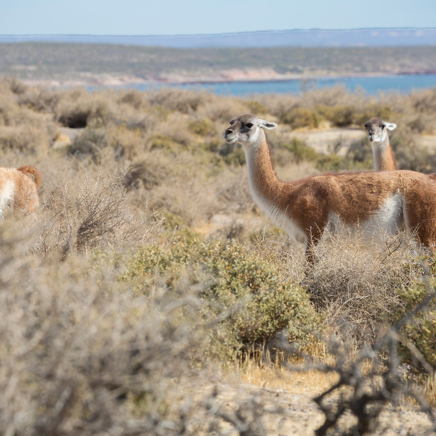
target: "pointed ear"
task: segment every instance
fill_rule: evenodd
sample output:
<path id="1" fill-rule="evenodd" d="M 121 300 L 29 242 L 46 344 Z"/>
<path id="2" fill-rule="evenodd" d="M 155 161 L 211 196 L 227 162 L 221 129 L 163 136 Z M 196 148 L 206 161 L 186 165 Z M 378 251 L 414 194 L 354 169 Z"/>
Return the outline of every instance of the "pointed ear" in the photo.
<path id="1" fill-rule="evenodd" d="M 277 125 L 276 123 L 265 121 L 267 120 L 258 119 L 258 123 L 259 127 L 263 127 L 269 130 L 273 129 L 277 127 Z"/>
<path id="2" fill-rule="evenodd" d="M 386 129 L 390 130 L 394 130 L 397 126 L 396 124 L 392 123 L 385 122 L 385 125 Z"/>

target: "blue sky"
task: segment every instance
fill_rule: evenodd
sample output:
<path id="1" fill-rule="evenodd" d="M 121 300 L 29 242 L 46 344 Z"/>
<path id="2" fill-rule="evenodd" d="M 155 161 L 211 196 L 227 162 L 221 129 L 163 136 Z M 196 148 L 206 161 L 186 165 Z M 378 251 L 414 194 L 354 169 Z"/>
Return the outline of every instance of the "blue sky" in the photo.
<path id="1" fill-rule="evenodd" d="M 311 28 L 334 29 L 389 27 L 436 27 L 436 0 L 367 0 L 360 2 L 353 0 L 306 0 L 302 1 L 288 0 L 155 0 L 11 0 L 0 0 L 0 34 L 48 34 L 143 35 L 221 33 L 262 30 L 307 29 Z"/>

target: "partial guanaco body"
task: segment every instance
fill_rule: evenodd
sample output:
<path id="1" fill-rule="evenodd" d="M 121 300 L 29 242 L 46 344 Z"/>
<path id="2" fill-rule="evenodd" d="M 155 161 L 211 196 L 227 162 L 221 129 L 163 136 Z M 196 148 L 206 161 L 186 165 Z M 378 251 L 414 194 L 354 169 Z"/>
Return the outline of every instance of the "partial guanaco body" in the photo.
<path id="1" fill-rule="evenodd" d="M 403 227 L 417 235 L 422 244 L 433 249 L 436 245 L 436 183 L 424 174 L 408 171 L 343 173 L 319 175 L 291 182 L 283 182 L 277 178 L 272 165 L 269 147 L 264 129 L 274 129 L 278 125 L 258 118 L 252 114 L 242 114 L 230 121 L 230 126 L 226 129 L 224 137 L 229 144 L 237 142 L 243 145 L 246 158 L 250 190 L 255 202 L 275 223 L 283 228 L 289 236 L 306 246 L 306 259 L 311 263 L 313 259 L 313 249 L 328 226 L 358 228 L 370 235 L 381 229 L 391 234 Z"/>
<path id="2" fill-rule="evenodd" d="M 374 163 L 374 169 L 377 171 L 390 171 L 397 170 L 397 167 L 394 153 L 389 140 L 389 136 L 387 130 L 393 130 L 396 128 L 396 124 L 387 122 L 377 117 L 373 117 L 363 126 L 367 129 L 368 138 L 372 148 Z M 430 178 L 436 181 L 436 174 L 426 174 Z"/>
<path id="3" fill-rule="evenodd" d="M 0 217 L 4 217 L 5 213 L 8 208 L 13 208 L 14 214 L 23 213 L 25 214 L 34 212 L 39 205 L 38 187 L 40 186 L 42 179 L 40 172 L 34 166 L 25 166 L 16 169 L 0 167 Z"/>
<path id="4" fill-rule="evenodd" d="M 373 153 L 374 165 L 375 171 L 389 171 L 397 169 L 394 152 L 393 151 L 389 139 L 388 130 L 393 130 L 397 127 L 396 124 L 387 122 L 377 117 L 372 117 L 364 126 L 367 131 L 368 139 L 371 145 Z"/>

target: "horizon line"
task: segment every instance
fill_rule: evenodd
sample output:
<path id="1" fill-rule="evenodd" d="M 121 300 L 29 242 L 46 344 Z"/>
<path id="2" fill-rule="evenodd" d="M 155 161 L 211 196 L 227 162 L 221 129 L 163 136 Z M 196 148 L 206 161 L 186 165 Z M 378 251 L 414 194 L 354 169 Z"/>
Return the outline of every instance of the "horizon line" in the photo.
<path id="1" fill-rule="evenodd" d="M 94 37 L 98 38 L 111 37 L 116 37 L 123 38 L 128 37 L 132 38 L 157 37 L 161 38 L 182 37 L 203 37 L 226 36 L 266 33 L 300 32 L 320 31 L 321 32 L 339 32 L 362 31 L 391 30 L 436 30 L 436 27 L 376 27 L 372 28 L 329 29 L 315 28 L 304 29 L 302 28 L 291 29 L 271 30 L 246 31 L 236 32 L 211 33 L 191 34 L 131 34 L 133 35 L 125 34 L 56 34 L 0 34 L 0 37 Z"/>

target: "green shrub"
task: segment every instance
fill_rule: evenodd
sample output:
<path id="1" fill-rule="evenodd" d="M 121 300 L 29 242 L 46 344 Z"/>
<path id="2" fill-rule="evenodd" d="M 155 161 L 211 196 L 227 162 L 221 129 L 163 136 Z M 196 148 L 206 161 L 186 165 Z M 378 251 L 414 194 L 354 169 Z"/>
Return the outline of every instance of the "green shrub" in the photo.
<path id="1" fill-rule="evenodd" d="M 358 124 L 356 125 L 363 126 L 371 117 L 379 117 L 386 121 L 392 121 L 395 116 L 395 114 L 392 109 L 390 105 L 384 105 L 380 103 L 377 103 L 366 106 L 360 111 L 356 108 L 356 112 L 353 116 L 353 124 Z"/>
<path id="2" fill-rule="evenodd" d="M 330 154 L 328 155 L 320 155 L 316 163 L 316 168 L 323 172 L 328 172 L 332 171 L 335 172 L 347 169 L 349 164 L 342 157 L 335 154 Z"/>
<path id="3" fill-rule="evenodd" d="M 163 219 L 163 227 L 168 231 L 167 233 L 177 241 L 181 240 L 182 241 L 189 244 L 194 242 L 201 237 L 200 235 L 187 225 L 184 219 L 179 215 L 172 213 L 165 209 L 162 211 Z"/>
<path id="4" fill-rule="evenodd" d="M 302 161 L 307 161 L 314 162 L 317 169 L 321 171 L 337 171 L 349 168 L 348 167 L 348 163 L 345 159 L 335 154 L 326 155 L 318 153 L 316 150 L 306 145 L 306 143 L 294 137 L 291 142 L 292 143 L 282 145 L 282 147 L 292 152 L 296 163 L 300 163 Z"/>
<path id="5" fill-rule="evenodd" d="M 163 149 L 169 151 L 173 151 L 176 145 L 176 142 L 171 138 L 165 135 L 159 134 L 154 134 L 151 139 L 151 150 L 156 149 Z"/>
<path id="6" fill-rule="evenodd" d="M 164 219 L 163 224 L 164 228 L 168 230 L 173 231 L 178 228 L 182 227 L 186 225 L 186 223 L 183 218 L 179 215 L 174 214 L 170 212 L 167 210 L 163 210 L 163 215 Z"/>
<path id="7" fill-rule="evenodd" d="M 355 108 L 348 106 L 322 106 L 317 108 L 319 114 L 329 121 L 334 125 L 340 127 L 344 127 L 353 124 L 354 118 Z"/>
<path id="8" fill-rule="evenodd" d="M 238 146 L 237 145 L 230 153 L 223 156 L 223 160 L 229 165 L 233 165 L 237 166 L 244 165 L 246 161 L 245 157 L 245 153 L 242 147 Z"/>
<path id="9" fill-rule="evenodd" d="M 421 311 L 416 314 L 412 321 L 407 324 L 402 330 L 401 335 L 415 345 L 429 363 L 436 368 L 436 302 L 434 298 L 426 310 Z M 400 290 L 399 295 L 405 306 L 397 309 L 393 321 L 394 323 L 408 312 L 412 310 L 423 300 L 428 296 L 427 287 L 422 283 L 418 283 L 413 286 Z M 408 347 L 402 346 L 401 350 L 404 358 L 409 361 L 413 359 Z"/>
<path id="10" fill-rule="evenodd" d="M 281 116 L 281 122 L 288 124 L 294 129 L 305 127 L 314 128 L 318 127 L 320 120 L 320 116 L 314 112 L 307 108 L 297 107 L 298 108 L 293 108 L 290 112 L 286 113 Z"/>
<path id="11" fill-rule="evenodd" d="M 263 115 L 267 113 L 268 112 L 265 106 L 256 100 L 250 100 L 246 101 L 246 103 L 248 106 L 250 110 L 250 112 L 256 115 Z"/>
<path id="12" fill-rule="evenodd" d="M 223 141 L 219 138 L 215 137 L 211 137 L 206 141 L 202 144 L 202 148 L 207 151 L 215 153 L 219 152 L 220 149 Z"/>
<path id="13" fill-rule="evenodd" d="M 308 146 L 305 142 L 300 140 L 294 137 L 291 142 L 283 144 L 282 147 L 292 152 L 292 153 L 297 164 L 303 161 L 307 161 L 316 162 L 321 155 L 314 149 Z"/>
<path id="14" fill-rule="evenodd" d="M 211 124 L 208 120 L 202 120 L 198 121 L 194 121 L 189 123 L 188 127 L 191 132 L 198 135 L 204 136 L 213 133 L 214 130 L 212 125 Z"/>
<path id="15" fill-rule="evenodd" d="M 238 242 L 207 241 L 195 240 L 176 243 L 168 253 L 154 246 L 147 246 L 140 248 L 131 261 L 125 279 L 136 277 L 155 276 L 156 270 L 166 278 L 167 286 L 175 288 L 184 271 L 189 270 L 193 273 L 190 282 L 202 288 L 201 295 L 205 303 L 200 309 L 201 316 L 212 321 L 222 318 L 217 329 L 211 329 L 208 346 L 208 353 L 226 360 L 233 359 L 257 344 L 261 344 L 273 338 L 275 334 L 284 328 L 288 328 L 290 341 L 297 341 L 302 348 L 307 350 L 316 346 L 315 332 L 320 331 L 322 324 L 322 316 L 316 313 L 305 290 L 297 285 L 281 277 L 280 265 L 263 259 Z"/>
<path id="16" fill-rule="evenodd" d="M 347 160 L 348 160 L 356 166 L 362 167 L 368 169 L 373 169 L 373 159 L 372 150 L 366 138 L 355 141 L 351 143 L 346 155 Z"/>

